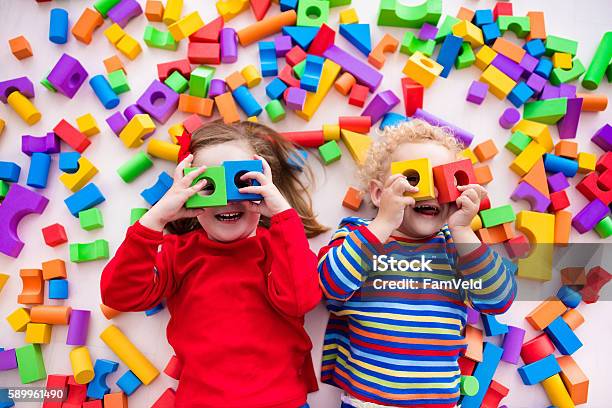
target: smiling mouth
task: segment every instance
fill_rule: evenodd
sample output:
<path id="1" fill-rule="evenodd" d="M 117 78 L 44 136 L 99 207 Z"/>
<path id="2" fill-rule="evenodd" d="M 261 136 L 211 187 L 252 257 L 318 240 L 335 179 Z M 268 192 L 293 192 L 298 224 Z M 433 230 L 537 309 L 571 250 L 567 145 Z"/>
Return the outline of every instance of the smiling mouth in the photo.
<path id="1" fill-rule="evenodd" d="M 243 216 L 243 212 L 228 212 L 224 213 L 216 214 L 215 217 L 218 221 L 223 222 L 236 222 Z"/>
<path id="2" fill-rule="evenodd" d="M 435 216 L 439 214 L 440 212 L 440 207 L 436 206 L 437 205 L 425 204 L 419 204 L 414 207 L 414 211 L 420 214 L 428 216 Z"/>

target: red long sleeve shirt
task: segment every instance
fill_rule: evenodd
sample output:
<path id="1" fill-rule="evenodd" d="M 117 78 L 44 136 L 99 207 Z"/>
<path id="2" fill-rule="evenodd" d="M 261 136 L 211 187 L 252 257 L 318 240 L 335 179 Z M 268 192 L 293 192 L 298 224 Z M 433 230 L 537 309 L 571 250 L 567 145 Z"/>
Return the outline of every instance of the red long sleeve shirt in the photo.
<path id="1" fill-rule="evenodd" d="M 171 316 L 167 328 L 167 338 L 183 367 L 176 395 L 176 407 L 229 408 L 239 407 L 296 408 L 306 403 L 306 394 L 318 388 L 310 354 L 312 344 L 303 326 L 305 313 L 314 308 L 321 298 L 317 274 L 317 258 L 310 250 L 298 213 L 292 209 L 272 217 L 270 229 L 258 228 L 255 236 L 229 243 L 212 242 L 202 229 L 182 235 L 163 234 L 136 223 L 127 230 L 126 238 L 102 273 L 101 292 L 103 304 L 121 311 L 142 311 L 152 308 L 165 298 Z"/>

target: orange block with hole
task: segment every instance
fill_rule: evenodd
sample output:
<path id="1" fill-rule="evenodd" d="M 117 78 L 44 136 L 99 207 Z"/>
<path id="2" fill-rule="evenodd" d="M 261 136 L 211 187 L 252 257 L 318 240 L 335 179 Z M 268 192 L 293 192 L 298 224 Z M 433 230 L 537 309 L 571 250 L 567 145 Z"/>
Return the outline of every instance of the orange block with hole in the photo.
<path id="1" fill-rule="evenodd" d="M 467 346 L 463 356 L 473 361 L 482 362 L 483 356 L 483 333 L 480 329 L 466 324 L 465 329 L 465 334 L 464 334 L 466 345 Z"/>
<path id="2" fill-rule="evenodd" d="M 486 185 L 492 181 L 493 180 L 493 176 L 490 167 L 487 165 L 481 165 L 483 166 L 474 167 L 474 172 L 476 179 L 477 183 L 481 185 Z"/>
<path id="3" fill-rule="evenodd" d="M 555 245 L 560 246 L 567 246 L 569 242 L 571 230 L 572 213 L 568 211 L 562 211 L 564 210 L 555 212 L 554 238 Z"/>
<path id="4" fill-rule="evenodd" d="M 493 50 L 504 55 L 517 63 L 520 63 L 526 52 L 523 48 L 507 40 L 502 37 L 498 37 L 495 41 L 492 47 Z"/>
<path id="5" fill-rule="evenodd" d="M 42 304 L 44 301 L 44 291 L 45 287 L 44 283 L 42 270 L 38 269 L 23 269 L 19 271 L 23 286 L 21 294 L 18 295 L 17 302 L 21 304 Z"/>
<path id="6" fill-rule="evenodd" d="M 476 156 L 480 162 L 486 161 L 492 159 L 499 152 L 493 140 L 489 139 L 477 145 L 473 148 L 473 152 Z"/>
<path id="7" fill-rule="evenodd" d="M 342 95 L 347 96 L 350 92 L 352 88 L 356 83 L 356 79 L 349 73 L 345 72 L 337 79 L 334 85 L 335 89 Z"/>
<path id="8" fill-rule="evenodd" d="M 72 28 L 71 33 L 77 40 L 86 44 L 90 44 L 96 29 L 103 25 L 104 21 L 103 17 L 95 10 L 90 8 L 85 8 L 82 14 Z"/>
<path id="9" fill-rule="evenodd" d="M 353 187 L 349 186 L 347 190 L 343 200 L 342 205 L 343 206 L 350 209 L 354 211 L 358 211 L 362 203 L 362 192 L 357 189 Z"/>
<path id="10" fill-rule="evenodd" d="M 470 22 L 471 22 L 475 14 L 475 11 L 465 7 L 460 7 L 457 13 L 456 18 L 460 20 L 466 20 Z"/>
<path id="11" fill-rule="evenodd" d="M 501 243 L 509 240 L 514 237 L 515 233 L 512 227 L 512 223 L 505 223 L 493 227 L 485 228 L 481 228 L 476 232 L 480 239 L 483 243 L 491 245 Z"/>
<path id="12" fill-rule="evenodd" d="M 368 56 L 368 62 L 372 65 L 378 69 L 381 69 L 384 65 L 386 61 L 385 53 L 394 53 L 397 49 L 399 45 L 399 41 L 394 37 L 387 33 L 370 53 Z"/>
<path id="13" fill-rule="evenodd" d="M 583 324 L 585 320 L 584 318 L 577 309 L 568 309 L 562 316 L 562 318 L 568 325 L 572 330 L 576 330 L 579 326 Z"/>
<path id="14" fill-rule="evenodd" d="M 156 0 L 147 0 L 145 8 L 145 15 L 147 19 L 152 22 L 159 22 L 163 21 L 164 7 L 163 2 Z"/>
<path id="15" fill-rule="evenodd" d="M 226 92 L 226 93 L 219 95 L 214 98 L 215 103 L 220 114 L 224 121 L 224 123 L 229 124 L 240 121 L 240 116 L 234 98 L 230 92 Z"/>
<path id="16" fill-rule="evenodd" d="M 27 39 L 23 36 L 19 36 L 9 40 L 9 44 L 12 54 L 19 60 L 21 60 L 33 56 L 32 48 Z"/>
<path id="17" fill-rule="evenodd" d="M 235 71 L 225 78 L 225 81 L 228 87 L 233 91 L 240 87 L 241 86 L 246 86 L 246 81 L 242 74 L 238 71 Z"/>
<path id="18" fill-rule="evenodd" d="M 533 39 L 538 39 L 545 40 L 547 36 L 545 28 L 545 24 L 544 13 L 540 11 L 531 11 L 526 14 L 529 18 L 530 24 L 530 31 L 526 38 L 526 41 L 529 41 Z"/>
<path id="19" fill-rule="evenodd" d="M 578 155 L 578 145 L 576 142 L 565 140 L 560 140 L 555 146 L 555 155 L 560 156 L 571 159 L 577 159 Z"/>
<path id="20" fill-rule="evenodd" d="M 548 198 L 550 198 L 550 196 L 546 173 L 543 160 L 542 158 L 539 158 L 535 164 L 528 173 L 523 176 L 520 181 L 525 181 L 541 193 Z"/>
<path id="21" fill-rule="evenodd" d="M 186 94 L 180 94 L 179 99 L 179 105 L 178 107 L 179 111 L 190 113 L 196 113 L 202 116 L 208 117 L 212 116 L 214 104 L 213 100 L 209 98 L 202 98 Z"/>
<path id="22" fill-rule="evenodd" d="M 103 61 L 107 73 L 110 73 L 120 69 L 123 70 L 127 76 L 127 72 L 122 62 L 118 56 L 114 54 L 114 56 L 108 58 Z"/>
<path id="23" fill-rule="evenodd" d="M 574 404 L 578 405 L 586 403 L 588 399 L 589 379 L 570 355 L 557 356 L 557 361 L 561 369 L 560 376 Z"/>
<path id="24" fill-rule="evenodd" d="M 66 267 L 65 262 L 60 259 L 52 259 L 54 260 L 47 261 L 42 263 L 42 269 L 43 279 L 46 280 L 54 279 L 58 278 L 65 279 L 67 278 Z"/>
<path id="25" fill-rule="evenodd" d="M 525 317 L 525 318 L 535 330 L 544 330 L 552 321 L 566 312 L 567 308 L 556 296 L 551 296 L 546 300 L 544 301 Z"/>

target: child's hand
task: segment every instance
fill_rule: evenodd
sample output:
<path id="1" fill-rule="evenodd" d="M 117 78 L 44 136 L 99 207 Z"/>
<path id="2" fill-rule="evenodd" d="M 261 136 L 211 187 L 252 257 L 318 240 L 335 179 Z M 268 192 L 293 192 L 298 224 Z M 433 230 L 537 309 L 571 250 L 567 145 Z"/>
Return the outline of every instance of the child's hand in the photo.
<path id="1" fill-rule="evenodd" d="M 284 211 L 291 207 L 285 198 L 273 183 L 271 168 L 265 159 L 258 155 L 254 155 L 254 159 L 262 161 L 263 173 L 251 171 L 241 176 L 241 180 L 256 180 L 260 185 L 253 185 L 240 188 L 238 192 L 246 194 L 260 194 L 264 199 L 259 203 L 249 202 L 252 209 L 267 217 L 271 217 Z"/>
<path id="2" fill-rule="evenodd" d="M 457 210 L 449 217 L 448 224 L 450 229 L 466 227 L 470 228 L 471 222 L 478 212 L 481 200 L 487 196 L 487 191 L 481 185 L 475 184 L 468 184 L 470 185 L 457 186 L 457 189 L 462 192 L 456 201 Z"/>
<path id="3" fill-rule="evenodd" d="M 380 198 L 378 213 L 374 220 L 370 223 L 369 228 L 377 237 L 381 242 L 385 242 L 394 230 L 400 227 L 403 221 L 404 213 L 406 207 L 415 205 L 415 199 L 410 196 L 404 196 L 404 192 L 413 193 L 418 192 L 418 188 L 410 184 L 404 175 L 400 174 L 396 174 L 391 176 L 385 181 Z"/>
<path id="4" fill-rule="evenodd" d="M 188 209 L 184 208 L 185 202 L 193 195 L 201 191 L 206 185 L 206 180 L 204 179 L 192 186 L 191 185 L 194 180 L 206 170 L 206 166 L 202 166 L 195 170 L 184 176 L 183 172 L 185 168 L 190 166 L 194 156 L 190 154 L 177 165 L 173 177 L 174 181 L 172 186 L 166 193 L 140 220 L 141 224 L 151 229 L 159 231 L 163 230 L 166 224 L 179 219 L 195 217 L 202 214 L 205 209 Z"/>

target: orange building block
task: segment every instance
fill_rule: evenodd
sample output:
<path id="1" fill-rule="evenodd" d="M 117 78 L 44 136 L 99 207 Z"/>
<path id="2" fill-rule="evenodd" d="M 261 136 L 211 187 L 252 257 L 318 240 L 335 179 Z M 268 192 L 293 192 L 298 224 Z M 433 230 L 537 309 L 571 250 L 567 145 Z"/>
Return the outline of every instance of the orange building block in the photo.
<path id="1" fill-rule="evenodd" d="M 570 355 L 563 355 L 556 358 L 561 370 L 560 376 L 573 402 L 577 405 L 586 403 L 588 399 L 589 380 L 581 369 Z"/>
<path id="2" fill-rule="evenodd" d="M 493 50 L 504 55 L 509 58 L 518 63 L 520 63 L 526 52 L 523 48 L 501 37 L 497 38 L 492 47 Z"/>
<path id="3" fill-rule="evenodd" d="M 546 34 L 545 25 L 544 13 L 540 11 L 531 11 L 527 13 L 530 21 L 530 31 L 526 38 L 527 42 L 533 39 L 540 39 L 545 40 L 547 36 Z"/>
<path id="4" fill-rule="evenodd" d="M 231 93 L 227 91 L 226 93 L 219 95 L 214 98 L 215 103 L 220 114 L 224 121 L 224 123 L 229 124 L 240 121 L 240 116 L 235 102 Z"/>
<path id="5" fill-rule="evenodd" d="M 587 281 L 586 278 L 586 272 L 584 267 L 567 267 L 560 270 L 561 276 L 561 285 L 585 285 Z"/>
<path id="6" fill-rule="evenodd" d="M 114 56 L 108 58 L 103 61 L 107 73 L 110 73 L 120 69 L 123 70 L 127 76 L 127 72 L 122 62 L 118 56 L 114 54 Z"/>
<path id="7" fill-rule="evenodd" d="M 582 98 L 583 100 L 581 108 L 581 111 L 595 112 L 604 111 L 606 110 L 608 103 L 608 98 L 606 94 L 584 93 L 577 93 L 576 96 L 578 98 Z"/>
<path id="8" fill-rule="evenodd" d="M 567 308 L 556 296 L 551 296 L 539 305 L 531 312 L 525 318 L 535 330 L 542 330 L 547 327 L 552 321 L 566 312 Z"/>
<path id="9" fill-rule="evenodd" d="M 509 240 L 513 238 L 515 233 L 512 227 L 512 223 L 506 223 L 492 227 L 479 229 L 476 233 L 482 242 L 490 245 L 495 244 L 501 243 Z"/>
<path id="10" fill-rule="evenodd" d="M 541 193 L 548 198 L 550 198 L 549 190 L 543 159 L 539 158 L 533 167 L 529 171 L 529 172 L 522 177 L 520 181 L 525 181 Z"/>
<path id="11" fill-rule="evenodd" d="M 83 12 L 73 27 L 71 31 L 72 34 L 77 40 L 86 44 L 90 44 L 96 29 L 103 25 L 104 21 L 103 17 L 95 10 L 90 8 L 85 8 Z"/>
<path id="12" fill-rule="evenodd" d="M 578 155 L 578 143 L 567 140 L 560 140 L 555 146 L 555 155 L 565 157 L 571 159 L 577 159 Z"/>
<path id="13" fill-rule="evenodd" d="M 487 165 L 481 165 L 483 166 L 474 167 L 474 172 L 476 179 L 477 183 L 481 185 L 486 185 L 492 181 L 493 179 L 493 175 L 492 175 L 490 167 Z"/>
<path id="14" fill-rule="evenodd" d="M 456 18 L 460 20 L 466 20 L 470 22 L 471 22 L 475 14 L 475 11 L 465 7 L 460 7 L 457 13 Z"/>
<path id="15" fill-rule="evenodd" d="M 483 162 L 492 159 L 499 152 L 493 140 L 489 139 L 475 146 L 473 150 L 474 153 L 480 162 Z"/>
<path id="16" fill-rule="evenodd" d="M 381 69 L 384 65 L 386 61 L 385 53 L 394 53 L 397 49 L 399 45 L 399 41 L 394 37 L 387 33 L 370 53 L 368 56 L 368 62 L 372 65 L 378 69 Z"/>
<path id="17" fill-rule="evenodd" d="M 291 9 L 282 13 L 265 18 L 238 31 L 237 34 L 240 44 L 244 47 L 271 35 L 281 31 L 284 26 L 292 26 L 296 24 L 297 19 L 297 15 L 296 11 Z"/>
<path id="18" fill-rule="evenodd" d="M 345 72 L 336 80 L 334 86 L 337 91 L 341 94 L 347 96 L 350 92 L 352 88 L 356 83 L 356 79 L 349 73 Z"/>
<path id="19" fill-rule="evenodd" d="M 103 304 L 100 304 L 100 309 L 105 318 L 109 320 L 120 314 L 121 314 L 121 312 L 117 310 Z"/>
<path id="20" fill-rule="evenodd" d="M 44 301 L 44 291 L 45 287 L 43 277 L 42 270 L 38 269 L 20 269 L 20 277 L 22 280 L 23 286 L 21 294 L 18 295 L 17 302 L 21 304 L 42 304 Z"/>
<path id="21" fill-rule="evenodd" d="M 482 362 L 483 356 L 483 333 L 480 329 L 466 324 L 465 329 L 465 333 L 464 335 L 466 343 L 466 349 L 464 353 L 465 357 L 473 361 Z"/>
<path id="22" fill-rule="evenodd" d="M 571 227 L 572 213 L 568 211 L 562 211 L 564 210 L 555 212 L 554 238 L 555 245 L 560 246 L 567 246 L 569 242 Z"/>
<path id="23" fill-rule="evenodd" d="M 585 320 L 584 318 L 577 309 L 568 309 L 562 316 L 562 318 L 566 323 L 572 330 L 576 330 L 579 326 L 583 324 Z"/>
<path id="24" fill-rule="evenodd" d="M 240 86 L 244 86 L 246 85 L 246 81 L 242 74 L 238 71 L 235 71 L 225 78 L 225 81 L 228 87 L 233 91 L 240 87 Z"/>
<path id="25" fill-rule="evenodd" d="M 33 56 L 32 49 L 27 39 L 23 36 L 19 36 L 8 40 L 9 44 L 12 54 L 19 60 L 21 60 Z"/>
<path id="26" fill-rule="evenodd" d="M 212 116 L 214 104 L 213 100 L 209 98 L 202 98 L 186 94 L 180 94 L 179 99 L 179 105 L 178 107 L 179 111 L 190 113 L 196 113 L 202 116 L 208 117 Z"/>
<path id="27" fill-rule="evenodd" d="M 145 8 L 145 15 L 148 21 L 155 22 L 159 22 L 163 21 L 164 7 L 163 2 L 156 0 L 147 0 Z"/>
<path id="28" fill-rule="evenodd" d="M 69 306 L 43 305 L 32 306 L 30 313 L 30 318 L 33 323 L 42 323 L 54 325 L 68 325 L 72 308 Z"/>
<path id="29" fill-rule="evenodd" d="M 44 280 L 48 280 L 58 278 L 66 279 L 67 277 L 65 262 L 60 259 L 52 259 L 54 260 L 47 261 L 42 263 L 42 272 Z"/>
<path id="30" fill-rule="evenodd" d="M 117 392 L 104 395 L 104 408 L 128 408 L 128 400 L 126 394 L 122 392 Z"/>
<path id="31" fill-rule="evenodd" d="M 342 205 L 343 206 L 350 209 L 354 211 L 358 211 L 362 203 L 362 192 L 357 189 L 353 187 L 349 186 L 347 190 L 343 200 Z"/>

